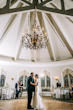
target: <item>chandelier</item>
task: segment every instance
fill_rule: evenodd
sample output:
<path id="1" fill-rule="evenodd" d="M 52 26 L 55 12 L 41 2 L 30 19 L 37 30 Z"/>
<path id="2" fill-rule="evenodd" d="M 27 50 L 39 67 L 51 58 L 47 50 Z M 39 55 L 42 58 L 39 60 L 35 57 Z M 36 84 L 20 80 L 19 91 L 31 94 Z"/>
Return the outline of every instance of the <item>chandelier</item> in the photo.
<path id="1" fill-rule="evenodd" d="M 22 38 L 21 42 L 22 42 L 22 47 L 25 47 L 30 49 L 35 49 L 36 50 L 37 49 L 38 50 L 38 49 L 46 48 L 47 45 L 48 45 L 49 42 L 48 40 L 48 38 L 46 33 L 44 33 L 44 28 L 41 29 L 40 26 L 38 26 L 36 21 L 36 8 L 35 8 L 35 12 L 34 11 L 35 19 L 34 19 L 34 24 L 30 27 L 30 29 L 28 30 L 27 28 L 27 32 L 26 35 L 23 35 Z M 30 32 L 29 31 L 30 30 Z M 31 33 L 30 33 L 31 32 Z"/>

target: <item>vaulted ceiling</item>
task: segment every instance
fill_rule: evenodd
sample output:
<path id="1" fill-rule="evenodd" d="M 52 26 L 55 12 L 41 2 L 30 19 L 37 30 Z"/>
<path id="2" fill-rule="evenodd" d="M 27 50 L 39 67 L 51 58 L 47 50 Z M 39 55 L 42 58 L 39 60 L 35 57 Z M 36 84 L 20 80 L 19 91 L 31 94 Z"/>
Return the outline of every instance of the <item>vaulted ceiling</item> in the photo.
<path id="1" fill-rule="evenodd" d="M 37 14 L 36 18 L 37 20 L 37 24 L 42 28 L 42 26 L 47 34 L 49 40 L 48 45 L 46 48 L 46 49 L 33 50 L 27 49 L 22 47 L 21 42 L 22 36 L 24 32 L 26 35 L 26 31 L 29 24 L 32 25 L 34 22 L 34 10 L 33 6 L 35 2 L 35 0 L 11 0 L 11 2 L 8 1 L 10 0 L 0 0 L 0 59 L 11 59 L 17 61 L 37 61 L 55 61 L 60 60 L 69 59 L 73 58 L 73 13 L 73 0 L 38 0 L 37 5 Z M 28 19 L 30 16 L 30 23 L 28 23 Z M 9 8 L 7 7 L 9 6 Z M 8 4 L 9 2 L 9 5 Z"/>

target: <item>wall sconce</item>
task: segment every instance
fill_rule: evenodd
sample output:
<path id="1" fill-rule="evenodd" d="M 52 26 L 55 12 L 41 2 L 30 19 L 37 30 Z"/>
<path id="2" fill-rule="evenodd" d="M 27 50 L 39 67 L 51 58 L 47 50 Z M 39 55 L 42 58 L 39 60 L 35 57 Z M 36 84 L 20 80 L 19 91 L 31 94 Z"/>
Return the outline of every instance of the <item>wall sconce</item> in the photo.
<path id="1" fill-rule="evenodd" d="M 11 80 L 14 80 L 14 78 L 11 78 Z"/>
<path id="2" fill-rule="evenodd" d="M 42 79 L 44 77 L 44 73 L 41 73 L 40 77 L 41 76 Z"/>
<path id="3" fill-rule="evenodd" d="M 58 77 L 55 77 L 55 80 L 58 80 Z"/>

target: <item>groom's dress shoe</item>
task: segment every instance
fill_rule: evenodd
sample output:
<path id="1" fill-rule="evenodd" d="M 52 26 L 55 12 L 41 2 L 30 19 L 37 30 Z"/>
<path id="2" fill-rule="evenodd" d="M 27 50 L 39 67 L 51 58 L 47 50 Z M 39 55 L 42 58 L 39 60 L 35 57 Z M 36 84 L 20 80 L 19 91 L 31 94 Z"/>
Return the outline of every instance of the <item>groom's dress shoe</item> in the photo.
<path id="1" fill-rule="evenodd" d="M 35 109 L 33 108 L 26 108 L 29 109 Z"/>
<path id="2" fill-rule="evenodd" d="M 35 108 L 30 108 L 33 109 Z"/>

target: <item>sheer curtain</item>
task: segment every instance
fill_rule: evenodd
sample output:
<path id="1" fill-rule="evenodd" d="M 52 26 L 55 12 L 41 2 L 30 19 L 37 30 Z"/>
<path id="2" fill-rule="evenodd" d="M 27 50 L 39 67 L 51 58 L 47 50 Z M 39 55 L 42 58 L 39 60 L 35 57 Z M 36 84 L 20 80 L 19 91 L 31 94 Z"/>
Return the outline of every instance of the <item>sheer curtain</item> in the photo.
<path id="1" fill-rule="evenodd" d="M 3 87 L 5 84 L 5 79 L 6 79 L 4 75 L 1 75 L 0 78 L 0 87 Z"/>

